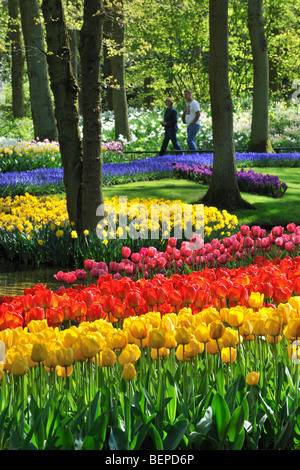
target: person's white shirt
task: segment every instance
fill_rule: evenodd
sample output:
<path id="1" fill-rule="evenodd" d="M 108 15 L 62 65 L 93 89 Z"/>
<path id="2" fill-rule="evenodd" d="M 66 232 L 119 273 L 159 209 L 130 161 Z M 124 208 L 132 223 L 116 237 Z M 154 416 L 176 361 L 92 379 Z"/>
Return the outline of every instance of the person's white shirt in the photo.
<path id="1" fill-rule="evenodd" d="M 200 106 L 198 102 L 194 99 L 191 100 L 193 101 L 188 102 L 187 107 L 186 114 L 185 118 L 187 126 L 194 121 L 196 113 L 198 110 L 200 113 Z M 200 124 L 200 115 L 199 117 L 195 124 L 201 125 Z"/>

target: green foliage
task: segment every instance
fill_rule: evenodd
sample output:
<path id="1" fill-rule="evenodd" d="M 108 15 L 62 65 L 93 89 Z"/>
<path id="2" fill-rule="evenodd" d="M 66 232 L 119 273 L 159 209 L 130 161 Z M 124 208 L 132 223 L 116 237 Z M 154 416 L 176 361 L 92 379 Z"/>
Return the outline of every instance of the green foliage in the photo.
<path id="1" fill-rule="evenodd" d="M 57 377 L 53 371 L 46 371 L 43 366 L 32 368 L 25 376 L 15 376 L 8 372 L 1 382 L 0 433 L 0 448 L 14 450 L 169 450 L 289 450 L 299 448 L 300 436 L 299 405 L 297 398 L 297 373 L 285 354 L 280 353 L 274 369 L 273 346 L 257 338 L 261 345 L 251 342 L 249 348 L 242 344 L 241 355 L 248 354 L 248 366 L 261 371 L 261 381 L 256 387 L 247 385 L 239 363 L 223 364 L 218 356 L 208 359 L 215 364 L 210 368 L 207 362 L 208 383 L 205 389 L 203 380 L 199 380 L 203 373 L 205 361 L 204 352 L 191 361 L 174 361 L 174 350 L 159 362 L 149 359 L 150 350 L 146 347 L 142 352 L 148 365 L 147 372 L 143 373 L 142 364 L 139 360 L 135 365 L 138 374 L 142 374 L 141 379 L 126 381 L 121 377 L 121 367 L 118 363 L 109 367 L 99 367 L 90 361 L 74 364 L 73 373 L 67 377 Z"/>

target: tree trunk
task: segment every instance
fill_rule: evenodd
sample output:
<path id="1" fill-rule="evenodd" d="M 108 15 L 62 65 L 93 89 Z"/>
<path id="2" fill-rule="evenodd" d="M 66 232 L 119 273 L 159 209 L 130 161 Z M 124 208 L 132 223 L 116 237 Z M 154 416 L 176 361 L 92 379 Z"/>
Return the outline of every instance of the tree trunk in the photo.
<path id="1" fill-rule="evenodd" d="M 83 25 L 81 31 L 79 49 L 81 60 L 82 92 L 83 128 L 83 167 L 82 180 L 83 186 L 82 191 L 82 223 L 83 229 L 87 229 L 91 231 L 96 231 L 97 221 L 97 207 L 103 203 L 102 184 L 102 163 L 101 140 L 102 127 L 101 124 L 101 91 L 100 68 L 104 14 L 102 0 L 84 0 L 84 12 Z"/>
<path id="2" fill-rule="evenodd" d="M 111 59 L 112 74 L 114 82 L 113 91 L 113 103 L 115 123 L 115 139 L 119 139 L 120 134 L 128 140 L 130 140 L 130 134 L 128 118 L 128 113 L 125 80 L 125 65 L 124 42 L 124 27 L 123 0 L 122 0 L 119 6 L 113 6 L 112 11 L 113 15 L 112 32 L 112 38 L 115 43 L 115 49 Z"/>
<path id="3" fill-rule="evenodd" d="M 57 121 L 58 133 L 58 137 L 64 172 L 64 183 L 66 188 L 67 208 L 70 221 L 75 223 L 75 227 L 80 234 L 81 230 L 81 187 L 82 165 L 82 145 L 78 123 L 79 119 L 78 110 L 78 88 L 71 69 L 70 52 L 63 8 L 61 0 L 43 0 L 42 3 L 43 14 L 46 27 L 46 37 L 48 49 L 47 59 L 48 59 L 50 79 L 55 102 L 55 112 Z"/>
<path id="4" fill-rule="evenodd" d="M 105 17 L 103 25 L 103 79 L 105 86 L 105 108 L 113 112 L 113 108 L 112 83 L 112 78 L 111 57 L 109 53 L 109 45 L 112 39 L 112 19 L 110 10 L 106 5 L 105 9 Z"/>
<path id="5" fill-rule="evenodd" d="M 40 14 L 38 0 L 19 0 L 21 15 L 22 30 L 24 39 L 28 74 L 29 78 L 31 107 L 35 136 L 41 140 L 48 139 L 51 141 L 57 139 L 57 131 L 48 76 L 47 63 L 45 51 L 44 32 L 40 20 Z"/>
<path id="6" fill-rule="evenodd" d="M 252 52 L 253 60 L 253 70 L 254 74 L 253 91 L 253 104 L 250 142 L 248 150 L 253 152 L 272 153 L 274 152 L 269 138 L 268 119 L 269 82 L 269 74 L 268 51 L 267 41 L 264 30 L 263 5 L 263 0 L 248 0 L 248 26 Z"/>
<path id="7" fill-rule="evenodd" d="M 12 59 L 11 66 L 12 101 L 13 115 L 14 118 L 20 118 L 25 116 L 24 89 L 23 85 L 24 75 L 24 51 L 20 23 L 19 4 L 18 0 L 9 0 L 8 4 L 9 18 L 9 35 L 11 43 L 11 55 Z"/>
<path id="8" fill-rule="evenodd" d="M 75 29 L 68 29 L 68 36 L 70 48 L 70 55 L 72 68 L 72 72 L 75 80 L 78 82 L 79 75 L 78 62 L 78 47 L 77 30 Z"/>
<path id="9" fill-rule="evenodd" d="M 234 146 L 233 129 L 233 111 L 230 88 L 228 78 L 228 0 L 210 0 L 209 7 L 210 48 L 209 78 L 212 118 L 213 142 L 213 155 L 214 153 L 212 178 L 208 191 L 204 197 L 200 202 L 218 207 L 220 209 L 234 210 L 240 208 L 250 208 L 252 206 L 242 199 L 239 191 L 236 172 L 235 150 Z"/>

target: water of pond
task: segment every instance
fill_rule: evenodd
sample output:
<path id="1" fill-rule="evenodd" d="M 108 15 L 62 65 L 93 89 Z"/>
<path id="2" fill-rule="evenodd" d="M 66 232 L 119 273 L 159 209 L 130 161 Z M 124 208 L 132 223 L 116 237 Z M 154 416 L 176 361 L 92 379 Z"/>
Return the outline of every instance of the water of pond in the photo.
<path id="1" fill-rule="evenodd" d="M 65 272 L 70 271 L 70 268 L 51 267 L 47 267 L 32 269 L 18 268 L 18 266 L 10 267 L 12 266 L 0 266 L 0 297 L 5 296 L 9 296 L 24 295 L 24 288 L 31 288 L 38 284 L 42 284 L 55 291 L 61 284 L 52 276 L 61 270 Z"/>

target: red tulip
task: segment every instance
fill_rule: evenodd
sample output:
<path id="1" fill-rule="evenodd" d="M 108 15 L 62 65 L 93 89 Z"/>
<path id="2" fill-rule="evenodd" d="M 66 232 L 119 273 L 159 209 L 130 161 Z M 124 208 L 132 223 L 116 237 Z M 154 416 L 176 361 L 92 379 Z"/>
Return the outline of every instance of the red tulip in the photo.
<path id="1" fill-rule="evenodd" d="M 133 308 L 137 307 L 141 304 L 142 300 L 142 298 L 138 290 L 132 290 L 127 294 L 126 299 L 126 303 L 128 308 Z"/>
<path id="2" fill-rule="evenodd" d="M 284 231 L 284 228 L 281 226 L 277 226 L 272 228 L 271 232 L 274 236 L 275 237 L 281 237 Z"/>
<path id="3" fill-rule="evenodd" d="M 128 247 L 124 246 L 122 249 L 122 257 L 127 258 L 129 258 L 131 254 L 131 249 Z"/>
<path id="4" fill-rule="evenodd" d="M 243 236 L 247 236 L 248 235 L 250 231 L 250 227 L 245 225 L 242 225 L 240 228 L 241 233 Z"/>
<path id="5" fill-rule="evenodd" d="M 101 304 L 95 303 L 88 307 L 87 310 L 86 315 L 87 321 L 92 322 L 98 319 L 103 318 L 103 310 Z"/>
<path id="6" fill-rule="evenodd" d="M 40 307 L 34 307 L 34 308 L 26 312 L 25 313 L 25 326 L 27 326 L 30 321 L 33 320 L 43 320 L 45 317 L 45 312 L 44 308 Z"/>
<path id="7" fill-rule="evenodd" d="M 190 304 L 195 300 L 196 294 L 196 290 L 194 286 L 188 284 L 184 284 L 181 289 L 182 300 L 184 303 L 189 305 Z"/>
<path id="8" fill-rule="evenodd" d="M 285 287 L 274 287 L 273 296 L 273 300 L 276 304 L 283 303 L 287 302 L 290 298 L 292 295 L 292 291 L 289 289 Z"/>
<path id="9" fill-rule="evenodd" d="M 258 226 L 253 226 L 252 228 L 251 226 L 251 230 L 250 233 L 251 237 L 255 239 L 256 238 L 260 237 L 261 235 L 261 228 Z"/>

